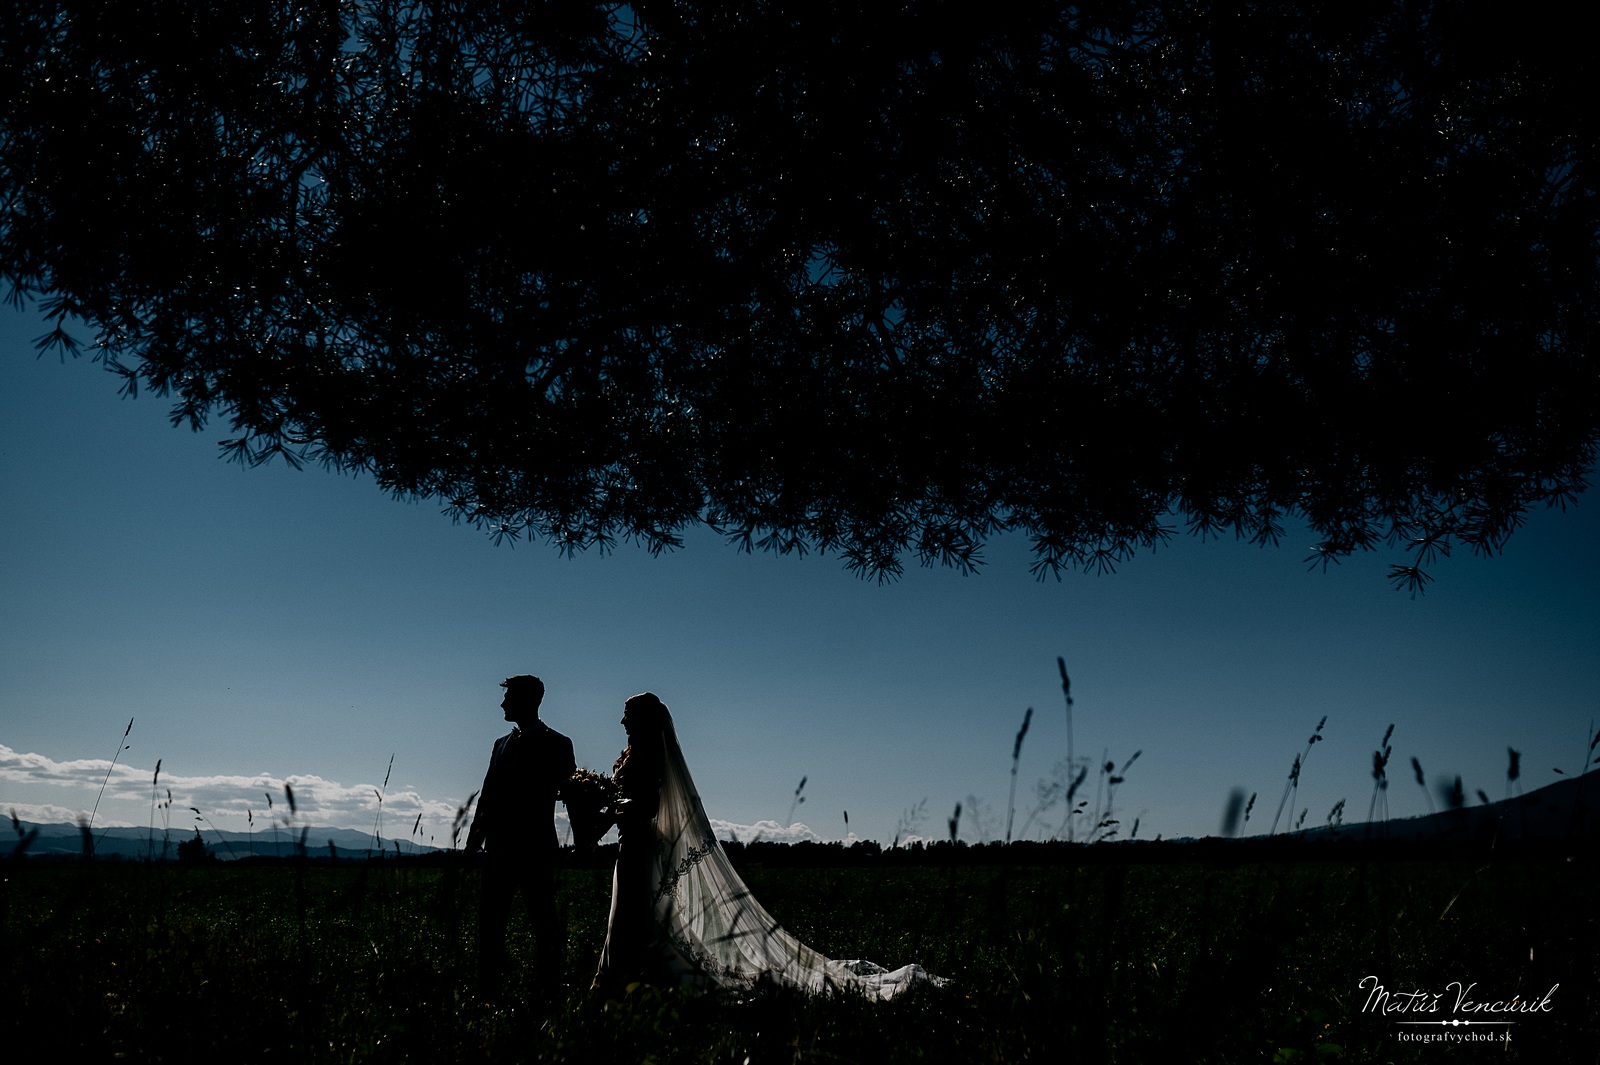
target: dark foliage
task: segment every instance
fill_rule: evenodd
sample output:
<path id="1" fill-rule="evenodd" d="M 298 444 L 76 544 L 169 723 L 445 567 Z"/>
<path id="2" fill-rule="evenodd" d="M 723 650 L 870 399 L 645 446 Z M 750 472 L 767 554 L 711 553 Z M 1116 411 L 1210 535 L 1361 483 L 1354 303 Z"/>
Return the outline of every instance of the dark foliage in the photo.
<path id="1" fill-rule="evenodd" d="M 192 837 L 179 843 L 176 849 L 177 857 L 180 862 L 192 863 L 210 861 L 214 856 L 197 829 Z"/>
<path id="2" fill-rule="evenodd" d="M 1565 501 L 1584 485 L 1599 427 L 1594 64 L 1576 8 L 1516 15 L 1488 3 L 1016 3 L 642 0 L 627 6 L 578 0 L 169 3 L 14 0 L 0 17 L 0 274 L 63 325 L 46 343 L 75 348 L 64 326 L 80 318 L 128 385 L 175 397 L 174 420 L 196 426 L 223 412 L 238 460 L 309 459 L 369 472 L 393 492 L 444 499 L 454 517 L 575 549 L 633 537 L 658 550 L 701 521 L 747 548 L 835 551 L 865 575 L 893 575 L 906 554 L 965 567 L 1004 528 L 1032 538 L 1040 572 L 1105 567 L 1164 538 L 1175 511 L 1194 529 L 1274 543 L 1291 516 L 1311 524 L 1324 562 L 1387 542 L 1407 547 L 1396 583 L 1420 588 L 1426 562 L 1456 543 L 1497 551 L 1531 504 Z"/>
<path id="3" fill-rule="evenodd" d="M 1365 1011 L 1360 979 L 1374 973 L 1392 989 L 1445 991 L 1446 980 L 1476 981 L 1476 995 L 1542 996 L 1557 983 L 1551 1010 L 1518 1018 L 1510 1045 L 1492 1047 L 1495 1062 L 1592 1061 L 1600 992 L 1600 927 L 1593 919 L 1593 851 L 1532 861 L 1481 850 L 1466 860 L 1216 862 L 1195 856 L 1080 866 L 752 870 L 754 894 L 801 939 L 832 955 L 919 961 L 956 983 L 883 1005 L 770 991 L 729 999 L 641 987 L 615 1002 L 586 991 L 605 932 L 610 871 L 566 869 L 557 884 L 568 931 L 567 977 L 552 990 L 525 967 L 532 944 L 520 910 L 513 918 L 508 995 L 490 1004 L 474 991 L 476 875 L 401 863 L 292 866 L 98 864 L 91 868 L 28 864 L 0 888 L 13 907 L 0 929 L 0 999 L 62 1060 L 514 1063 L 886 1061 L 1090 1061 L 1110 1063 L 1369 1062 L 1430 1063 L 1462 1056 L 1396 1040 L 1397 1018 Z"/>

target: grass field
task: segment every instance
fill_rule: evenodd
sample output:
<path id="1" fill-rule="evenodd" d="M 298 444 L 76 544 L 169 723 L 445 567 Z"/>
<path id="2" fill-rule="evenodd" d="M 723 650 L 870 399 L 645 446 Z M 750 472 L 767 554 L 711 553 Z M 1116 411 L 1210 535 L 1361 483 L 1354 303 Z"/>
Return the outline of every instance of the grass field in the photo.
<path id="1" fill-rule="evenodd" d="M 517 970 L 501 1003 L 488 1006 L 473 994 L 476 871 L 403 862 L 279 865 L 10 862 L 0 900 L 0 994 L 15 1033 L 25 1031 L 65 1060 L 359 1062 L 608 1061 L 630 1062 L 957 1061 L 961 1062 L 1586 1061 L 1600 1060 L 1600 932 L 1594 864 L 1568 858 L 1497 860 L 1225 863 L 1193 859 L 1026 867 L 937 866 L 745 870 L 756 895 L 790 930 L 831 956 L 920 963 L 955 982 L 883 1005 L 764 992 L 735 1002 L 642 988 L 618 1003 L 591 997 L 586 988 L 604 933 L 610 871 L 600 867 L 564 869 L 559 890 L 569 929 L 569 985 L 553 1000 L 531 1000 L 528 973 Z M 1441 992 L 1448 1017 L 1456 982 L 1477 985 L 1472 997 L 1540 999 L 1559 983 L 1544 1012 L 1517 1015 L 1515 1025 L 1409 1029 L 1363 1007 L 1369 974 L 1392 990 Z M 1400 1042 L 1398 1032 L 1511 1032 L 1511 1042 L 1447 1045 Z M 514 957 L 529 951 L 521 914 L 514 916 Z"/>

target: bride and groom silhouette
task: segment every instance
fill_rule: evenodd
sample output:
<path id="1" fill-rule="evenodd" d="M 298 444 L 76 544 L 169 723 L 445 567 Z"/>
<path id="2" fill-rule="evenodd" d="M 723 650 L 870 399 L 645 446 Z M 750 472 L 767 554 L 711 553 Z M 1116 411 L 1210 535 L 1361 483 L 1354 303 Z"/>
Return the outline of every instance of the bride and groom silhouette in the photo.
<path id="1" fill-rule="evenodd" d="M 736 991 L 771 982 L 812 993 L 851 992 L 886 1000 L 919 983 L 943 983 L 915 964 L 890 971 L 871 962 L 827 959 L 786 932 L 754 898 L 716 839 L 685 762 L 668 708 L 652 693 L 627 698 L 621 721 L 629 742 L 612 769 L 616 797 L 610 805 L 619 838 L 606 937 L 592 988 L 613 995 L 636 982 Z M 505 931 L 514 893 L 521 888 L 538 944 L 541 978 L 557 980 L 566 939 L 555 905 L 554 875 L 559 848 L 553 821 L 555 800 L 562 797 L 576 770 L 571 741 L 538 719 L 545 687 L 538 678 L 524 675 L 505 679 L 502 711 L 515 730 L 496 741 L 466 845 L 467 854 L 484 847 L 486 859 L 479 923 L 480 983 L 490 993 L 497 987 L 506 962 Z"/>

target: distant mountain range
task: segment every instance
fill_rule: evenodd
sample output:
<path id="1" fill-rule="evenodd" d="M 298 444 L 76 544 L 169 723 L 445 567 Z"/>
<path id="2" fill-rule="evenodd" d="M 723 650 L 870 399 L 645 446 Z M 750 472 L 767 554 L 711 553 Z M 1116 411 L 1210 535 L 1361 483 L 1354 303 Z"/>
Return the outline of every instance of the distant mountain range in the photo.
<path id="1" fill-rule="evenodd" d="M 1576 777 L 1567 777 L 1529 792 L 1484 804 L 1482 793 L 1462 795 L 1463 805 L 1453 809 L 1442 809 L 1428 815 L 1373 823 L 1358 823 L 1310 828 L 1290 834 L 1311 840 L 1329 837 L 1385 839 L 1395 841 L 1457 841 L 1495 839 L 1508 842 L 1531 841 L 1593 840 L 1600 836 L 1600 771 Z"/>
<path id="2" fill-rule="evenodd" d="M 1570 778 L 1499 801 L 1463 805 L 1422 816 L 1384 821 L 1317 826 L 1272 837 L 1247 837 L 1236 843 L 1383 841 L 1392 844 L 1562 843 L 1600 840 L 1600 772 Z M 360 859 L 381 853 L 386 856 L 439 854 L 447 850 L 402 839 L 376 840 L 371 832 L 324 827 L 304 829 L 305 853 L 314 858 Z M 114 827 L 93 830 L 97 857 L 142 860 L 150 857 L 176 860 L 178 844 L 194 838 L 193 828 L 153 833 L 148 828 Z M 295 855 L 300 833 L 282 829 L 276 832 L 205 831 L 200 834 L 211 854 L 224 860 Z M 27 838 L 24 853 L 31 857 L 74 857 L 83 853 L 83 833 L 78 825 L 19 822 L 22 836 L 13 836 L 8 852 Z M 1139 848 L 1164 846 L 1160 843 L 1139 843 Z M 1202 841 L 1172 840 L 1173 846 Z"/>
<path id="3" fill-rule="evenodd" d="M 381 852 L 388 856 L 439 853 L 444 849 L 420 844 L 404 839 L 375 839 L 372 832 L 326 827 L 305 829 L 304 842 L 306 853 L 314 857 L 362 858 Z M 148 857 L 176 859 L 178 845 L 195 837 L 192 826 L 167 832 L 133 827 L 92 828 L 96 857 L 144 860 Z M 249 832 L 203 830 L 200 834 L 211 854 L 223 860 L 295 855 L 300 840 L 300 830 L 285 829 Z M 22 836 L 34 833 L 24 852 L 30 856 L 76 856 L 84 853 L 83 830 L 72 823 L 40 824 L 20 821 Z M 21 842 L 21 837 L 14 835 L 7 850 Z"/>

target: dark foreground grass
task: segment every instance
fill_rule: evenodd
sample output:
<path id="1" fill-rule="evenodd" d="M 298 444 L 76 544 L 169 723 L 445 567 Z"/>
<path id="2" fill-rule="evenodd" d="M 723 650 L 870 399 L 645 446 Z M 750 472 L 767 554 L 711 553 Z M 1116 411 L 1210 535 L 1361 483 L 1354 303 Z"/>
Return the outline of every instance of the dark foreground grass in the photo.
<path id="1" fill-rule="evenodd" d="M 603 935 L 610 873 L 594 867 L 564 871 L 560 898 L 569 923 L 568 982 L 553 998 L 535 999 L 527 971 L 516 972 L 502 1002 L 486 1005 L 473 993 L 475 872 L 407 864 L 197 867 L 12 863 L 0 902 L 0 995 L 13 1030 L 65 1060 L 360 1062 L 744 1062 L 959 1061 L 963 1062 L 1592 1061 L 1600 1057 L 1596 1012 L 1600 948 L 1592 864 L 1556 860 L 1222 864 L 1193 860 L 1032 868 L 928 867 L 747 870 L 756 897 L 803 939 L 834 956 L 921 963 L 955 982 L 884 1005 L 765 992 L 734 1002 L 641 988 L 621 1002 L 603 1002 L 585 991 Z M 1475 1028 L 1404 1028 L 1363 1008 L 1369 974 L 1391 990 L 1445 993 L 1437 1018 L 1451 1016 L 1452 981 L 1477 984 L 1473 998 L 1539 998 L 1559 983 L 1546 1011 L 1517 1017 L 1509 1044 L 1428 1045 L 1399 1041 L 1397 1032 L 1473 1032 Z M 513 954 L 525 958 L 530 947 L 520 913 L 513 922 Z"/>

